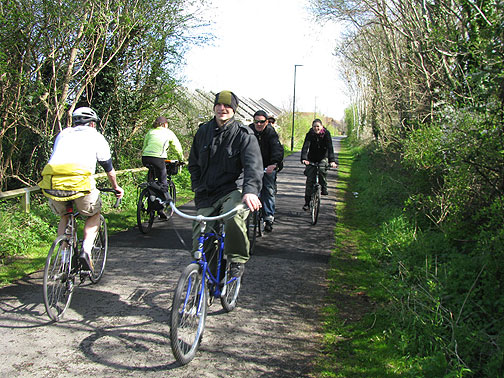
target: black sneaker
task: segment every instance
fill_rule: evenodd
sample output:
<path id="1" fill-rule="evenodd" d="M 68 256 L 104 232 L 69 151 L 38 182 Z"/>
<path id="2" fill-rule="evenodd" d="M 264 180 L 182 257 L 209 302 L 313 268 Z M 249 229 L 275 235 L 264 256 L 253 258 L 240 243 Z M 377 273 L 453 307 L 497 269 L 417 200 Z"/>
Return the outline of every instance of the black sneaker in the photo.
<path id="1" fill-rule="evenodd" d="M 245 266 L 244 265 L 243 263 L 235 263 L 233 261 L 230 265 L 231 276 L 234 277 L 238 278 L 242 276 L 244 271 Z"/>
<path id="2" fill-rule="evenodd" d="M 327 188 L 323 188 L 321 191 L 321 194 L 324 195 L 328 195 L 328 191 Z"/>
<path id="3" fill-rule="evenodd" d="M 265 221 L 265 226 L 264 228 L 265 232 L 271 232 L 273 227 L 272 226 L 272 222 L 270 221 Z"/>
<path id="4" fill-rule="evenodd" d="M 305 203 L 303 206 L 303 210 L 305 211 L 309 210 L 309 203 Z"/>
<path id="5" fill-rule="evenodd" d="M 93 264 L 90 255 L 82 251 L 79 256 L 79 259 L 81 263 L 83 271 L 84 270 L 88 270 L 92 272 L 93 272 Z"/>

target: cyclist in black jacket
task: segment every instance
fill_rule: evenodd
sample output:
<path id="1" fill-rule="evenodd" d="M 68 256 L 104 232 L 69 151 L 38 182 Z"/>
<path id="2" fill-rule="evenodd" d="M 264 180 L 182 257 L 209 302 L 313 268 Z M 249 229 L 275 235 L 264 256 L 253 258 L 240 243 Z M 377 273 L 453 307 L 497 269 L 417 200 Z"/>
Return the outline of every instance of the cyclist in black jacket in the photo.
<path id="1" fill-rule="evenodd" d="M 188 161 L 188 169 L 190 173 L 192 189 L 195 193 L 195 203 L 198 214 L 209 216 L 216 212 L 223 213 L 232 209 L 242 202 L 246 204 L 250 210 L 254 211 L 262 207 L 258 196 L 262 187 L 263 166 L 259 146 L 251 130 L 240 122 L 234 119 L 234 115 L 239 102 L 238 97 L 231 91 L 222 91 L 215 96 L 214 107 L 215 118 L 201 125 L 194 138 Z M 224 252 L 231 263 L 231 271 L 234 276 L 242 276 L 244 269 L 244 264 L 249 260 L 249 244 L 245 222 L 246 214 L 238 213 L 232 218 L 225 221 L 226 239 Z M 194 222 L 193 229 L 193 251 L 197 250 L 198 245 L 199 226 L 198 222 Z M 241 173 L 244 179 L 241 193 L 237 181 Z"/>
<path id="2" fill-rule="evenodd" d="M 279 136 L 273 127 L 269 123 L 267 113 L 262 110 L 258 110 L 253 117 L 254 119 L 253 124 L 249 125 L 250 129 L 254 132 L 260 147 L 264 169 L 263 184 L 260 196 L 262 200 L 265 223 L 265 231 L 271 233 L 274 219 L 275 209 L 276 174 L 283 160 L 284 150 L 279 140 Z"/>
<path id="3" fill-rule="evenodd" d="M 321 195 L 328 195 L 327 184 L 327 168 L 329 164 L 333 169 L 337 166 L 330 132 L 324 128 L 320 119 L 315 119 L 312 123 L 312 127 L 305 137 L 301 153 L 301 162 L 306 165 L 304 173 L 307 177 L 305 191 L 305 203 L 303 207 L 305 211 L 309 209 L 309 203 L 312 192 L 312 188 L 315 181 L 316 167 L 308 165 L 310 162 L 315 163 L 320 163 L 320 169 L 319 180 L 321 187 Z"/>

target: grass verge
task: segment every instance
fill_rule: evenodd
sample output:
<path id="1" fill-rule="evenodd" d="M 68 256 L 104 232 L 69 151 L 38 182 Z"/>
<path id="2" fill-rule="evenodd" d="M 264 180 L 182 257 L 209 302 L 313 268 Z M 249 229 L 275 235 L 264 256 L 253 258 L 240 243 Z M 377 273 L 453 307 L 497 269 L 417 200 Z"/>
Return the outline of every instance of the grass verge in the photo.
<path id="1" fill-rule="evenodd" d="M 401 322 L 390 304 L 392 296 L 389 290 L 391 277 L 370 252 L 375 244 L 383 223 L 391 219 L 401 211 L 401 194 L 393 189 L 386 175 L 377 173 L 371 167 L 368 154 L 361 150 L 351 148 L 343 141 L 339 156 L 336 211 L 338 220 L 335 230 L 335 250 L 331 258 L 328 274 L 329 288 L 327 304 L 324 310 L 324 334 L 323 357 L 319 358 L 314 373 L 316 377 L 372 377 L 427 376 L 418 367 L 415 359 L 405 354 L 401 348 L 401 334 L 395 332 L 395 326 Z M 377 201 L 376 198 L 386 198 L 390 200 Z"/>

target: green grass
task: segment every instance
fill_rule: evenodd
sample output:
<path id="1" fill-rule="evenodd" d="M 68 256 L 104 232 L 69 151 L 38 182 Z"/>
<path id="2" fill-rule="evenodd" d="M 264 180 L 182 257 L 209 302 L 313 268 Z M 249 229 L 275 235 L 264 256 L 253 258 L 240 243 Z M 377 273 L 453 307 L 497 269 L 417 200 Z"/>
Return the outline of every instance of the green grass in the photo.
<path id="1" fill-rule="evenodd" d="M 31 211 L 28 215 L 21 211 L 17 199 L 0 202 L 0 226 L 4 234 L 0 250 L 0 287 L 9 284 L 30 274 L 43 269 L 48 251 L 56 235 L 59 218 L 51 212 L 47 204 L 47 199 L 40 193 L 31 196 Z M 136 225 L 136 210 L 138 194 L 138 184 L 145 179 L 145 173 L 119 175 L 118 181 L 125 191 L 125 195 L 118 209 L 113 209 L 115 198 L 112 194 L 102 195 L 103 206 L 102 213 L 106 216 L 109 235 L 132 228 Z M 193 194 L 190 188 L 189 175 L 186 169 L 174 178 L 177 189 L 177 204 L 184 204 L 193 198 Z M 103 184 L 98 186 L 107 186 L 106 180 Z M 81 227 L 84 219 L 80 219 Z"/>
<path id="2" fill-rule="evenodd" d="M 374 171 L 369 160 L 369 155 L 359 150 L 352 150 L 344 141 L 339 157 L 339 174 L 337 186 L 338 198 L 336 208 L 338 220 L 335 229 L 335 249 L 331 259 L 328 273 L 329 289 L 327 304 L 324 309 L 324 334 L 323 357 L 318 360 L 315 372 L 316 377 L 368 377 L 443 376 L 442 372 L 435 369 L 428 374 L 421 358 L 408 355 L 401 343 L 404 333 L 397 329 L 400 325 L 400 316 L 391 305 L 392 295 L 390 288 L 394 287 L 391 277 L 370 251 L 375 250 L 377 241 L 382 229 L 382 225 L 397 216 L 402 210 L 400 206 L 402 195 L 395 191 L 388 178 Z M 444 366 L 441 364 L 429 364 L 429 366 Z"/>

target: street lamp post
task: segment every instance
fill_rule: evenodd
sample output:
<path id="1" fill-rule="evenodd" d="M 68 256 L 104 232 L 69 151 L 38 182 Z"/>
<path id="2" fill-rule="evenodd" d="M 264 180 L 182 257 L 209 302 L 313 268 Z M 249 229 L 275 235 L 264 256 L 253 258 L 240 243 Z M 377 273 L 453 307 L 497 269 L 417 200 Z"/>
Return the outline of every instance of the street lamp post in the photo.
<path id="1" fill-rule="evenodd" d="M 298 66 L 302 66 L 304 65 L 296 64 L 294 66 L 294 84 L 293 103 L 293 107 L 292 122 L 292 126 L 291 145 L 291 152 L 293 151 L 294 143 L 294 135 L 295 115 L 295 106 L 296 86 L 296 70 Z"/>

